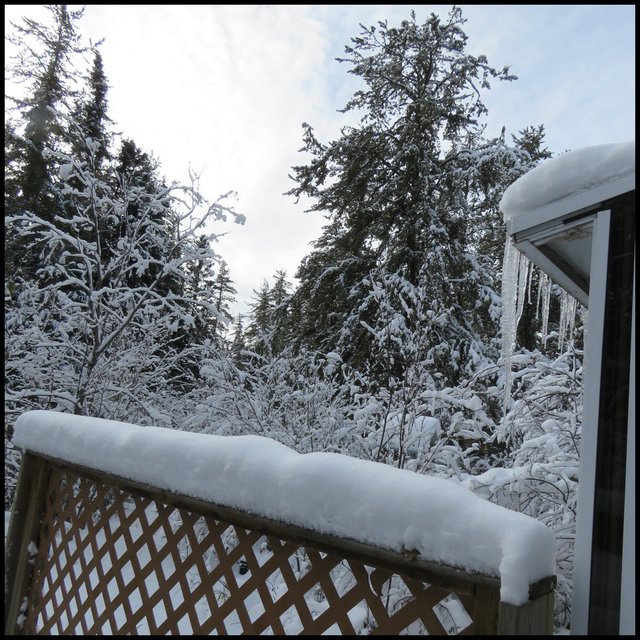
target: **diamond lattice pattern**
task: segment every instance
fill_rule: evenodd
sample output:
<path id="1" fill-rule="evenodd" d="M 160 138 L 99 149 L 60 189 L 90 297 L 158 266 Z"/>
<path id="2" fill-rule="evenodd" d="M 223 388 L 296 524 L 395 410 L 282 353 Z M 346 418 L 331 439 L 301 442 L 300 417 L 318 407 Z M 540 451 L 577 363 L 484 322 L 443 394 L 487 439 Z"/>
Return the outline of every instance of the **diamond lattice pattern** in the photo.
<path id="1" fill-rule="evenodd" d="M 53 467 L 48 489 L 25 626 L 23 632 L 46 634 L 278 634 L 473 634 L 472 597 L 457 595 L 436 586 L 296 544 L 166 504 Z"/>

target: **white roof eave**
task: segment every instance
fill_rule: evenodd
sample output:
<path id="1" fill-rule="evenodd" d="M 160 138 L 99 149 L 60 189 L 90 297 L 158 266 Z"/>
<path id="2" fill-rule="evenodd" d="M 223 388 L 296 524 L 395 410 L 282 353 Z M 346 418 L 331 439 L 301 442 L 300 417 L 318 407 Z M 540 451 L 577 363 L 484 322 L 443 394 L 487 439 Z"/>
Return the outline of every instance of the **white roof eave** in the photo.
<path id="1" fill-rule="evenodd" d="M 572 216 L 591 209 L 597 209 L 599 204 L 622 194 L 635 190 L 635 172 L 621 177 L 617 179 L 591 188 L 587 190 L 576 192 L 566 197 L 521 214 L 506 221 L 508 233 L 513 236 L 526 230 L 532 229 L 548 223 Z"/>

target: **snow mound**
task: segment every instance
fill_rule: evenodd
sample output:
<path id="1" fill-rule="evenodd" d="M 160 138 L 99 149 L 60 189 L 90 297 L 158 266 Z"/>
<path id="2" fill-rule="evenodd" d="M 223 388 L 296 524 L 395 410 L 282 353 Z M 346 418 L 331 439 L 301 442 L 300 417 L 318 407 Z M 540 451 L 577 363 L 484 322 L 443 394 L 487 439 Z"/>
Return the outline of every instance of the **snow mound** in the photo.
<path id="1" fill-rule="evenodd" d="M 415 550 L 422 559 L 501 578 L 501 600 L 517 605 L 527 602 L 529 585 L 555 572 L 555 539 L 551 531 L 536 520 L 486 501 L 454 482 L 332 453 L 300 454 L 275 441 L 259 436 L 217 436 L 149 427 L 46 411 L 34 411 L 23 414 L 16 423 L 14 441 L 20 448 L 175 492 L 334 536 L 344 537 L 394 551 Z"/>

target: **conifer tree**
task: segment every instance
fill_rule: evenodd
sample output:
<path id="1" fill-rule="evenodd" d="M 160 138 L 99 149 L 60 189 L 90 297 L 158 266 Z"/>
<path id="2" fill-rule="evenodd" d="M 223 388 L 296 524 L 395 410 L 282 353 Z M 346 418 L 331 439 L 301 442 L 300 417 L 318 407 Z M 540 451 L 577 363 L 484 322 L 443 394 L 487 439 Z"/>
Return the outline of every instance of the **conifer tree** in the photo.
<path id="1" fill-rule="evenodd" d="M 111 136 L 107 127 L 111 122 L 108 113 L 108 104 L 107 95 L 109 86 L 104 70 L 102 57 L 96 45 L 93 50 L 93 64 L 88 77 L 88 88 L 84 95 L 78 100 L 75 110 L 75 119 L 78 125 L 81 139 L 74 141 L 74 152 L 81 153 L 85 145 L 86 137 L 98 144 L 95 155 L 96 169 L 99 170 L 110 157 L 110 150 Z"/>
<path id="2" fill-rule="evenodd" d="M 246 336 L 250 343 L 253 350 L 261 355 L 267 353 L 276 355 L 284 351 L 289 344 L 289 340 L 291 333 L 289 305 L 291 297 L 291 284 L 287 281 L 285 272 L 279 269 L 274 276 L 274 283 L 272 288 L 265 279 L 259 291 L 254 291 L 254 302 L 251 308 L 250 322 L 246 332 Z"/>
<path id="3" fill-rule="evenodd" d="M 220 340 L 226 328 L 233 319 L 231 312 L 231 306 L 234 302 L 237 291 L 230 276 L 230 271 L 228 265 L 225 261 L 220 261 L 217 272 L 211 284 L 210 290 L 217 312 L 212 324 L 213 334 Z"/>
<path id="4" fill-rule="evenodd" d="M 327 144 L 320 143 L 309 124 L 304 125 L 304 149 L 313 157 L 308 164 L 294 167 L 295 186 L 288 194 L 309 196 L 313 202 L 310 210 L 322 212 L 329 220 L 312 253 L 304 259 L 296 276 L 301 280 L 292 304 L 303 317 L 299 332 L 301 343 L 328 350 L 338 345 L 346 362 L 359 367 L 367 365 L 374 351 L 378 305 L 366 301 L 375 299 L 371 274 L 398 278 L 398 285 L 384 290 L 397 290 L 407 285 L 419 289 L 421 303 L 432 306 L 432 314 L 412 307 L 411 295 L 398 300 L 397 311 L 410 331 L 431 334 L 430 350 L 448 383 L 455 383 L 480 335 L 497 329 L 477 326 L 483 315 L 477 308 L 495 305 L 495 269 L 481 254 L 480 239 L 474 237 L 474 206 L 486 200 L 487 180 L 491 176 L 494 194 L 487 205 L 497 217 L 497 192 L 530 166 L 531 156 L 523 149 L 509 148 L 501 141 L 484 140 L 482 92 L 490 88 L 490 80 L 510 81 L 515 78 L 506 67 L 501 70 L 490 67 L 485 57 L 468 55 L 461 11 L 454 7 L 445 21 L 433 14 L 423 25 L 417 24 L 414 13 L 396 29 L 383 22 L 363 30 L 346 49 L 349 72 L 364 80 L 364 88 L 357 91 L 343 110 L 362 113 L 358 125 L 343 128 L 341 137 Z M 482 177 L 482 165 L 491 166 L 495 175 Z M 415 324 L 418 317 L 431 318 L 428 326 Z"/>
<path id="5" fill-rule="evenodd" d="M 245 334 L 243 323 L 244 316 L 239 313 L 233 327 L 233 337 L 231 345 L 231 350 L 238 366 L 241 361 L 241 352 L 246 349 Z"/>
<path id="6" fill-rule="evenodd" d="M 265 279 L 257 292 L 254 289 L 254 295 L 253 302 L 251 306 L 250 320 L 245 335 L 252 350 L 259 354 L 263 354 L 270 349 L 270 340 L 272 316 L 271 291 L 268 281 Z"/>
<path id="7" fill-rule="evenodd" d="M 116 195 L 127 194 L 127 204 L 119 214 L 119 224 L 112 230 L 110 243 L 117 243 L 121 237 L 127 237 L 136 232 L 140 224 L 154 226 L 154 234 L 148 236 L 150 239 L 153 235 L 170 237 L 173 232 L 171 225 L 171 214 L 168 195 L 169 189 L 159 174 L 159 162 L 141 149 L 130 139 L 126 139 L 121 142 L 120 149 L 116 158 L 115 174 L 112 178 Z M 163 266 L 164 261 L 170 257 L 162 253 L 162 243 L 152 242 L 147 248 L 152 259 L 143 271 L 130 274 L 128 283 L 130 287 L 143 286 L 155 281 Z M 160 284 L 161 291 L 166 294 L 170 292 L 177 293 L 178 286 L 168 275 Z M 153 210 L 148 212 L 149 202 L 154 202 Z"/>
<path id="8" fill-rule="evenodd" d="M 289 338 L 291 333 L 290 320 L 290 311 L 289 306 L 291 295 L 291 283 L 288 282 L 285 271 L 279 269 L 274 276 L 274 283 L 270 292 L 270 296 L 272 311 L 272 317 L 271 321 L 272 329 L 272 347 L 276 353 L 280 353 L 288 346 Z"/>
<path id="9" fill-rule="evenodd" d="M 87 50 L 82 44 L 77 24 L 84 10 L 71 11 L 64 5 L 51 5 L 47 7 L 53 23 L 49 25 L 25 17 L 21 23 L 13 25 L 15 30 L 8 40 L 18 48 L 11 66 L 12 79 L 25 87 L 22 96 L 11 96 L 10 100 L 18 114 L 17 125 L 5 139 L 5 153 L 12 161 L 5 165 L 11 188 L 5 192 L 5 216 L 29 210 L 50 221 L 61 212 L 61 204 L 52 185 L 57 169 L 55 157 L 47 151 L 56 148 L 62 137 L 62 125 L 57 114 L 67 105 L 74 93 L 78 73 L 74 64 L 75 56 Z M 8 281 L 13 282 L 18 278 L 33 278 L 38 267 L 40 246 L 17 247 L 14 233 L 7 229 L 6 253 L 5 260 Z"/>

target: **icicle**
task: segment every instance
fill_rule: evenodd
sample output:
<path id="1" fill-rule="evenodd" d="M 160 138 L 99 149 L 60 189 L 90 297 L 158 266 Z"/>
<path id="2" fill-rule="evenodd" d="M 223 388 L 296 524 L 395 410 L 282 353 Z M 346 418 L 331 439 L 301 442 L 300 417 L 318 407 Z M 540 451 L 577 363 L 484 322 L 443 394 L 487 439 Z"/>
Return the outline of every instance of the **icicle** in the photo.
<path id="1" fill-rule="evenodd" d="M 519 258 L 517 250 L 510 236 L 508 235 L 504 253 L 502 277 L 502 309 L 501 322 L 502 344 L 501 358 L 504 364 L 508 364 L 514 347 L 515 337 L 515 327 L 518 267 L 519 267 Z"/>
<path id="2" fill-rule="evenodd" d="M 511 237 L 507 235 L 503 262 L 502 283 L 502 312 L 501 321 L 502 345 L 501 362 L 505 372 L 505 393 L 501 431 L 499 435 L 503 439 L 506 435 L 506 416 L 511 398 L 511 383 L 512 355 L 515 347 L 517 327 L 523 311 L 528 282 L 531 270 L 529 261 L 524 255 L 519 253 L 515 246 Z"/>
<path id="3" fill-rule="evenodd" d="M 545 274 L 541 272 L 539 277 L 537 291 L 536 303 L 535 307 L 536 311 L 535 317 L 536 323 L 540 317 L 540 305 L 542 296 L 541 295 L 542 291 L 541 282 L 542 284 L 542 279 Z"/>
<path id="4" fill-rule="evenodd" d="M 574 332 L 577 303 L 576 299 L 563 290 L 560 300 L 560 316 L 558 342 L 558 347 L 559 353 L 562 353 L 565 339 L 571 340 Z"/>
<path id="5" fill-rule="evenodd" d="M 530 263 L 529 266 L 528 276 L 527 293 L 527 298 L 528 304 L 531 304 L 532 300 L 531 299 L 531 294 L 533 279 L 533 263 Z"/>
<path id="6" fill-rule="evenodd" d="M 542 337 L 543 347 L 546 347 L 546 344 L 548 336 L 548 325 L 550 305 L 550 299 L 552 282 L 545 272 L 540 272 L 539 289 L 539 297 L 542 303 L 541 313 L 542 323 Z"/>
<path id="7" fill-rule="evenodd" d="M 524 254 L 519 254 L 518 273 L 516 296 L 517 309 L 515 319 L 515 329 L 518 326 L 524 309 L 525 295 L 528 288 L 528 283 L 530 278 L 531 268 L 531 264 Z"/>

